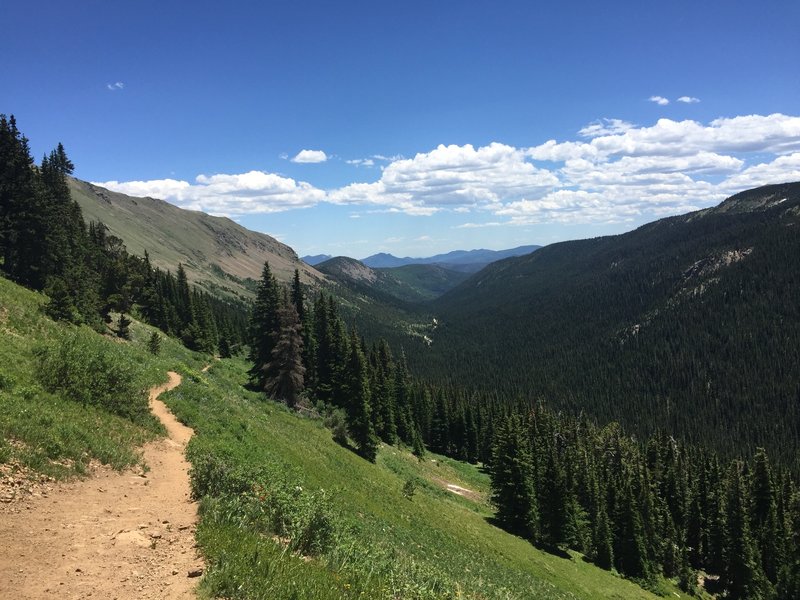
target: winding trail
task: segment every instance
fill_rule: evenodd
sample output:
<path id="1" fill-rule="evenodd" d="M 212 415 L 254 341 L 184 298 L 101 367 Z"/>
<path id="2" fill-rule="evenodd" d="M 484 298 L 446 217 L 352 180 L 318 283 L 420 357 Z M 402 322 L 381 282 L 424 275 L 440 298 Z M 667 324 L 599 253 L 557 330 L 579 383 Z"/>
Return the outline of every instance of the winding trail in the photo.
<path id="1" fill-rule="evenodd" d="M 167 429 L 169 437 L 149 443 L 143 447 L 144 459 L 150 470 L 142 475 L 131 472 L 119 473 L 103 467 L 92 478 L 57 485 L 47 497 L 32 497 L 16 507 L 5 507 L 0 514 L 0 598 L 38 599 L 45 598 L 124 600 L 130 599 L 195 598 L 194 589 L 203 568 L 195 548 L 194 533 L 198 508 L 190 500 L 188 464 L 184 457 L 184 449 L 193 431 L 178 422 L 157 395 L 181 384 L 180 374 L 169 372 L 169 382 L 150 391 L 150 408 Z"/>

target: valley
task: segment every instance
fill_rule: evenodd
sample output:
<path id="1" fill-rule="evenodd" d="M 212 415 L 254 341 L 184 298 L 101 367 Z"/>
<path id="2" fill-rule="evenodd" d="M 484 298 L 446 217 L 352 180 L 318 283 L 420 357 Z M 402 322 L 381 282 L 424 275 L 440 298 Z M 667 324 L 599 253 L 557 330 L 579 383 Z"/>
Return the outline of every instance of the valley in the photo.
<path id="1" fill-rule="evenodd" d="M 456 254 L 455 269 L 441 261 L 378 268 L 344 256 L 305 266 L 290 247 L 228 221 L 174 207 L 162 201 L 114 194 L 70 178 L 73 167 L 60 144 L 35 168 L 13 120 L 0 119 L 0 148 L 6 148 L 0 288 L 0 457 L 9 485 L 32 491 L 3 493 L 3 531 L 16 540 L 28 526 L 35 546 L 54 535 L 56 577 L 45 580 L 22 546 L 13 546 L 14 562 L 2 562 L 13 588 L 32 598 L 59 588 L 81 594 L 88 588 L 142 595 L 190 596 L 197 575 L 201 598 L 649 598 L 654 597 L 791 598 L 800 579 L 796 533 L 800 520 L 797 455 L 800 316 L 796 310 L 800 183 L 780 184 L 745 190 L 714 207 L 655 221 L 625 234 L 548 245 L 497 260 L 470 274 L 476 255 Z M 158 493 L 161 466 L 168 461 L 187 477 L 171 497 L 139 498 L 131 490 Z M 148 392 L 169 374 L 174 386 L 162 389 L 164 403 L 196 435 L 169 443 L 175 425 Z M 188 534 L 167 547 L 159 524 L 190 528 L 197 518 L 195 557 Z M 40 508 L 61 502 L 80 523 L 52 532 L 55 513 Z M 110 558 L 125 540 L 142 541 L 144 529 L 151 539 L 119 564 Z M 100 537 L 102 560 L 77 551 Z M 117 514 L 103 503 L 107 480 Z M 38 482 L 60 481 L 39 498 Z M 22 516 L 28 512 L 45 516 L 29 527 Z M 179 516 L 163 516 L 160 506 L 183 509 Z M 148 501 L 155 509 L 133 528 Z M 80 521 L 82 499 L 94 510 Z"/>

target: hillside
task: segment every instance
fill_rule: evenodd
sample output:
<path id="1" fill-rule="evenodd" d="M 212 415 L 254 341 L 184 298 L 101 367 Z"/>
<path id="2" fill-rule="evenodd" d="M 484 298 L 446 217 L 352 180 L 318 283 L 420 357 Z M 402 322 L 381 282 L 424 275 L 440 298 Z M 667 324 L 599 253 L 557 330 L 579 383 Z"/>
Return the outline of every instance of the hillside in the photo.
<path id="1" fill-rule="evenodd" d="M 347 257 L 336 257 L 317 264 L 318 270 L 330 278 L 354 292 L 370 295 L 376 300 L 392 304 L 399 301 L 405 304 L 419 304 L 438 297 L 466 279 L 468 275 L 458 271 L 451 270 L 435 264 L 414 264 L 391 268 L 372 268 L 357 260 Z"/>
<path id="2" fill-rule="evenodd" d="M 431 300 L 440 296 L 468 278 L 469 274 L 441 266 L 437 264 L 411 264 L 393 268 L 378 269 L 391 275 L 398 280 L 412 287 L 426 300 Z"/>
<path id="3" fill-rule="evenodd" d="M 189 280 L 213 293 L 251 298 L 255 280 L 259 279 L 264 261 L 269 261 L 273 273 L 280 281 L 289 282 L 295 269 L 299 269 L 302 281 L 307 284 L 316 283 L 323 279 L 320 273 L 299 259 L 291 248 L 267 235 L 248 230 L 228 218 L 211 216 L 201 212 L 185 210 L 164 201 L 152 198 L 137 198 L 111 191 L 77 179 L 69 179 L 70 191 L 73 199 L 79 203 L 86 221 L 102 221 L 114 235 L 122 239 L 130 253 L 142 256 L 147 251 L 154 265 L 174 273 L 179 262 L 184 265 Z"/>
<path id="4" fill-rule="evenodd" d="M 186 453 L 193 466 L 192 493 L 201 503 L 196 543 L 207 565 L 200 584 L 201 595 L 226 598 L 277 597 L 349 599 L 360 598 L 530 598 L 657 598 L 631 582 L 594 566 L 575 553 L 559 558 L 491 525 L 488 476 L 475 466 L 432 455 L 422 462 L 405 449 L 383 445 L 375 465 L 335 443 L 320 419 L 304 417 L 241 387 L 248 365 L 240 359 L 216 361 L 209 370 L 199 368 L 209 357 L 187 351 L 167 337 L 157 358 L 145 350 L 152 328 L 133 322 L 131 342 L 114 342 L 90 331 L 56 324 L 39 313 L 44 297 L 0 278 L 0 354 L 0 467 L 26 482 L 19 490 L 39 489 L 40 472 L 62 477 L 85 472 L 92 457 L 121 469 L 142 463 L 135 447 L 160 434 L 152 418 L 142 427 L 103 408 L 74 401 L 67 392 L 48 393 L 41 388 L 36 373 L 36 342 L 78 338 L 85 356 L 114 354 L 140 371 L 147 386 L 157 382 L 169 368 L 183 373 L 183 384 L 162 397 L 181 420 L 196 430 Z M 154 518 L 135 511 L 118 515 L 121 506 L 141 493 L 162 489 L 157 464 L 149 475 L 102 473 L 101 478 L 62 488 L 50 484 L 45 498 L 14 497 L 1 505 L 11 538 L 46 539 L 48 546 L 65 550 L 53 560 L 67 588 L 77 590 L 102 571 L 89 571 L 97 553 L 85 553 L 82 548 L 103 547 L 105 553 L 138 553 L 137 573 L 154 578 L 147 582 L 123 569 L 109 572 L 104 589 L 121 597 L 136 597 L 145 588 L 173 594 L 174 561 L 185 551 L 191 561 L 193 553 L 184 542 L 174 543 L 175 529 L 184 532 L 183 516 L 165 524 L 162 517 L 173 507 L 164 506 Z M 50 509 L 81 489 L 121 498 L 115 510 L 94 507 L 97 517 L 79 526 L 53 528 Z M 39 560 L 32 556 L 28 565 L 10 571 L 9 580 L 34 587 L 9 590 L 44 589 L 45 580 L 31 579 Z M 13 515 L 23 512 L 32 518 L 44 509 L 40 529 L 17 530 Z M 81 539 L 80 532 L 100 524 L 100 540 Z M 102 486 L 124 479 L 113 493 Z M 678 592 L 664 581 L 664 590 Z"/>
<path id="5" fill-rule="evenodd" d="M 641 436 L 658 428 L 735 453 L 763 446 L 797 467 L 796 443 L 800 432 L 800 304 L 800 273 L 797 268 L 800 247 L 800 183 L 764 187 L 733 196 L 715 208 L 657 221 L 622 235 L 555 244 L 528 255 L 494 263 L 433 303 L 431 310 L 440 323 L 430 350 L 413 355 L 413 369 L 433 379 L 445 376 L 458 383 L 533 398 L 575 411 L 586 411 L 602 422 L 618 420 Z"/>

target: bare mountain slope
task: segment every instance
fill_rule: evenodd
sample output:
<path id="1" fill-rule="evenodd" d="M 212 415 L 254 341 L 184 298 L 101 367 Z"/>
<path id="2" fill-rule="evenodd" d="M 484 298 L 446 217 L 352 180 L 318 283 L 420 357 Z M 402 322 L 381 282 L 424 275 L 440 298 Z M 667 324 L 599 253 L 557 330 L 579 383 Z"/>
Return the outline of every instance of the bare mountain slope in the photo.
<path id="1" fill-rule="evenodd" d="M 129 252 L 141 256 L 147 251 L 153 264 L 163 269 L 176 270 L 178 263 L 183 263 L 190 280 L 214 293 L 224 293 L 247 297 L 252 295 L 253 283 L 246 279 L 259 280 L 264 262 L 268 261 L 273 272 L 279 281 L 290 281 L 295 269 L 299 269 L 303 282 L 311 284 L 324 280 L 324 275 L 300 260 L 294 250 L 266 234 L 250 231 L 227 218 L 210 216 L 202 212 L 182 209 L 162 200 L 127 196 L 74 178 L 70 183 L 72 197 L 80 204 L 86 221 L 102 221 L 112 233 L 123 240 Z"/>

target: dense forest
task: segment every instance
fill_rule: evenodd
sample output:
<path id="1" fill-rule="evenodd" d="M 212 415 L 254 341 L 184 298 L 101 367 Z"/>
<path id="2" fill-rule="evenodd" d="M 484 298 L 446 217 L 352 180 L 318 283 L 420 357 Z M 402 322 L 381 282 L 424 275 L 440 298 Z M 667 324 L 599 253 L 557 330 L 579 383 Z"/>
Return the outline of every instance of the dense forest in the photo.
<path id="1" fill-rule="evenodd" d="M 657 576 L 676 577 L 687 592 L 696 589 L 699 572 L 703 572 L 705 589 L 733 598 L 796 598 L 800 590 L 800 494 L 787 468 L 773 466 L 762 448 L 750 461 L 734 460 L 726 465 L 712 449 L 684 445 L 662 432 L 639 442 L 627 435 L 616 422 L 600 428 L 587 419 L 558 414 L 543 406 L 413 381 L 403 355 L 396 361 L 384 340 L 368 346 L 353 328 L 348 334 L 334 299 L 321 293 L 312 307 L 307 307 L 297 277 L 291 290 L 282 290 L 265 265 L 251 324 L 252 383 L 270 396 L 296 407 L 304 390 L 317 408 L 329 414 L 331 406 L 343 412 L 342 420 L 330 422 L 337 442 L 348 444 L 348 433 L 360 455 L 374 462 L 379 442 L 407 444 L 420 457 L 427 449 L 462 460 L 485 463 L 491 474 L 497 524 L 550 551 L 579 550 L 604 569 L 612 568 L 647 585 Z"/>
<path id="2" fill-rule="evenodd" d="M 800 251 L 800 183 L 764 187 L 738 194 L 715 208 L 661 220 L 622 235 L 552 244 L 527 256 L 496 262 L 425 308 L 440 322 L 429 348 L 408 353 L 411 370 L 430 382 L 447 382 L 509 397 L 522 397 L 575 414 L 583 411 L 600 423 L 619 421 L 630 432 L 644 438 L 660 430 L 672 432 L 682 440 L 711 445 L 729 458 L 765 447 L 773 458 L 800 472 L 796 449 L 800 431 L 800 271 L 797 267 Z"/>
<path id="3" fill-rule="evenodd" d="M 115 330 L 122 337 L 127 336 L 128 314 L 134 311 L 140 317 L 168 334 L 180 337 L 187 346 L 193 349 L 230 355 L 245 340 L 247 307 L 241 302 L 221 300 L 191 287 L 181 266 L 174 275 L 152 267 L 147 256 L 137 257 L 129 254 L 120 239 L 110 234 L 102 222 L 85 224 L 79 205 L 71 199 L 67 179 L 74 167 L 61 144 L 35 165 L 26 139 L 20 132 L 13 116 L 0 115 L 0 270 L 11 280 L 46 293 L 50 299 L 46 311 L 53 319 L 87 324 L 102 332 L 112 321 L 111 312 L 118 313 Z"/>

